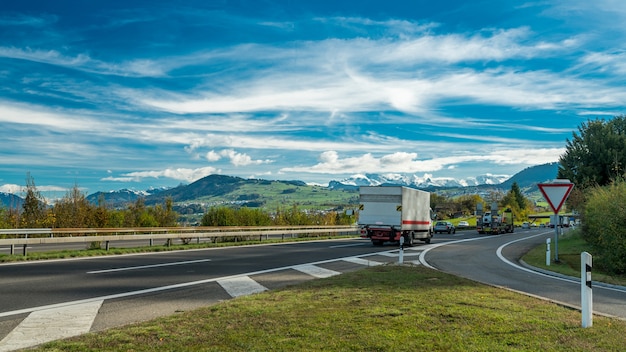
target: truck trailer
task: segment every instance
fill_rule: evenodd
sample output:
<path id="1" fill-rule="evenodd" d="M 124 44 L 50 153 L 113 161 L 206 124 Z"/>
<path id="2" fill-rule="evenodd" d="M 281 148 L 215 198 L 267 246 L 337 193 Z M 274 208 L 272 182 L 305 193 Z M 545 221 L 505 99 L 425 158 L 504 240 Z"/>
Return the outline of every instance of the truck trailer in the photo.
<path id="1" fill-rule="evenodd" d="M 485 212 L 483 213 L 482 203 L 477 205 L 476 218 L 476 228 L 479 234 L 484 234 L 486 233 L 491 234 L 514 233 L 514 228 L 513 215 L 512 210 L 508 208 L 501 213 L 498 213 L 498 208 L 497 203 L 494 202 L 491 207 L 491 211 Z"/>
<path id="2" fill-rule="evenodd" d="M 370 239 L 373 245 L 383 245 L 385 241 L 398 242 L 404 237 L 404 244 L 411 247 L 417 239 L 429 244 L 433 234 L 432 227 L 433 213 L 430 207 L 430 193 L 416 189 L 400 186 L 360 186 L 360 200 L 358 224 L 360 228 L 361 237 Z"/>

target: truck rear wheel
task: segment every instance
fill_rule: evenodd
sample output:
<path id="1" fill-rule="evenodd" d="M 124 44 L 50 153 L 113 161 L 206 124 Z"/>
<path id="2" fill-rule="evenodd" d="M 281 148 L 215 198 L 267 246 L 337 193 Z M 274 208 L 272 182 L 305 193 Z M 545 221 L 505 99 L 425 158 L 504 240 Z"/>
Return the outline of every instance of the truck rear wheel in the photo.
<path id="1" fill-rule="evenodd" d="M 404 242 L 405 245 L 410 247 L 414 245 L 414 234 L 412 233 L 407 234 L 403 235 L 405 241 Z"/>

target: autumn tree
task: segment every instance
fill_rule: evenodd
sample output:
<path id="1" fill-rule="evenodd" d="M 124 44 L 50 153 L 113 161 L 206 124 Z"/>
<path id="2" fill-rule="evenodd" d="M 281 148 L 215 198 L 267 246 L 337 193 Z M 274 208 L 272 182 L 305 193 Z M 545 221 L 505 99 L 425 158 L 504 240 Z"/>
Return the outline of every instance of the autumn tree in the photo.
<path id="1" fill-rule="evenodd" d="M 177 225 L 177 221 L 178 215 L 173 209 L 173 202 L 171 197 L 167 197 L 165 200 L 165 205 L 163 206 L 158 204 L 151 208 L 150 208 L 149 213 L 153 216 L 156 221 L 157 225 L 163 227 L 173 227 Z"/>
<path id="2" fill-rule="evenodd" d="M 93 223 L 92 219 L 95 213 L 94 208 L 90 202 L 86 198 L 83 192 L 80 191 L 78 185 L 74 185 L 66 194 L 63 198 L 58 201 L 54 206 L 54 212 L 56 219 L 56 226 L 62 228 L 81 228 L 92 227 Z"/>
<path id="3" fill-rule="evenodd" d="M 37 188 L 33 177 L 27 172 L 26 183 L 26 195 L 22 207 L 22 212 L 20 216 L 20 227 L 25 228 L 37 228 L 42 226 L 45 224 L 47 203 Z"/>
<path id="4" fill-rule="evenodd" d="M 93 221 L 93 226 L 97 228 L 113 227 L 110 221 L 112 218 L 111 213 L 107 207 L 106 202 L 104 196 L 100 194 L 98 199 L 98 203 L 93 212 L 94 212 L 92 217 Z"/>

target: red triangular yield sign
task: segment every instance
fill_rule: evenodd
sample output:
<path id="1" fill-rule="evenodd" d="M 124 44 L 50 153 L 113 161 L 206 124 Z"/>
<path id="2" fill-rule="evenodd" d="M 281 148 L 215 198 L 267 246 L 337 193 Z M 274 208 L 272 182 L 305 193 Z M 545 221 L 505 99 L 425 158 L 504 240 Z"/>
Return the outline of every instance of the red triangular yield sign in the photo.
<path id="1" fill-rule="evenodd" d="M 574 185 L 574 184 L 569 182 L 560 182 L 550 183 L 538 184 L 539 189 L 553 210 L 555 214 L 558 214 L 562 206 L 569 195 Z"/>

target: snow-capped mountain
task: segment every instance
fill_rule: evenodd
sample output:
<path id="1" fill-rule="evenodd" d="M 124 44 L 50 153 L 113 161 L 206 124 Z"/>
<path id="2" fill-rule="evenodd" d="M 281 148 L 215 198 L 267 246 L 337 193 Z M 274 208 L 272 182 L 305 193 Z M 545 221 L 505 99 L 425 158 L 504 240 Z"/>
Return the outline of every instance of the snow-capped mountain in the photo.
<path id="1" fill-rule="evenodd" d="M 510 178 L 510 175 L 494 175 L 490 174 L 464 179 L 458 179 L 441 177 L 437 178 L 427 174 L 423 176 L 414 175 L 392 174 L 358 174 L 339 181 L 332 181 L 329 185 L 330 188 L 339 188 L 343 185 L 356 187 L 361 186 L 375 186 L 389 184 L 400 185 L 425 189 L 431 187 L 463 187 L 483 185 L 495 185 L 500 184 Z"/>

